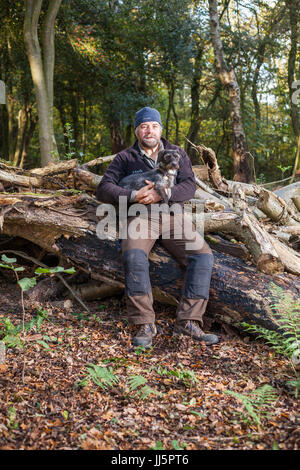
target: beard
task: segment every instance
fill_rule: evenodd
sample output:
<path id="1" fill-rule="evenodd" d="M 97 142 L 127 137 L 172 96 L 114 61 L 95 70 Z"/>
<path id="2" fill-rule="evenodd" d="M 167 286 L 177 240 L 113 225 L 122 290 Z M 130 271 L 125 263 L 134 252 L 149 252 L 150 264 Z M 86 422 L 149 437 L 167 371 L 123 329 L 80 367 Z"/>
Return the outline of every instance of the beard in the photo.
<path id="1" fill-rule="evenodd" d="M 160 141 L 160 138 L 152 136 L 151 137 L 143 138 L 142 138 L 140 142 L 143 147 L 151 149 L 157 147 Z"/>

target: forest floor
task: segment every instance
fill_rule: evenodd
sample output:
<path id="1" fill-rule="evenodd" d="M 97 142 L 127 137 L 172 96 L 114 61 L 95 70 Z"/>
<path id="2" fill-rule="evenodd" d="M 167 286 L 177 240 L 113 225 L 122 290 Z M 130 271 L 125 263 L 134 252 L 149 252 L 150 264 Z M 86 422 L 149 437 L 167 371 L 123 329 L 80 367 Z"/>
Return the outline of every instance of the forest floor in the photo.
<path id="1" fill-rule="evenodd" d="M 285 385 L 287 381 L 293 379 L 293 373 L 286 359 L 273 353 L 267 345 L 248 336 L 241 337 L 213 323 L 211 327 L 221 338 L 220 344 L 209 347 L 185 337 L 172 336 L 175 308 L 156 305 L 159 332 L 150 350 L 131 347 L 131 328 L 127 324 L 123 298 L 115 298 L 104 301 L 89 302 L 90 314 L 85 313 L 78 304 L 66 305 L 61 300 L 42 305 L 39 314 L 36 308 L 27 307 L 25 316 L 26 328 L 25 342 L 21 345 L 22 334 L 7 321 L 15 325 L 22 325 L 22 310 L 18 288 L 0 276 L 0 331 L 10 330 L 11 340 L 16 346 L 7 348 L 5 365 L 0 366 L 0 450 L 64 450 L 148 450 L 153 449 L 182 450 L 298 450 L 300 446 L 300 421 L 299 404 L 292 390 Z M 253 392 L 267 384 L 272 387 L 269 408 L 266 396 L 260 403 Z M 110 384 L 95 376 L 97 369 L 86 367 L 90 364 L 97 365 L 107 372 Z M 229 392 L 239 393 L 240 399 Z M 247 403 L 254 405 L 252 412 Z"/>

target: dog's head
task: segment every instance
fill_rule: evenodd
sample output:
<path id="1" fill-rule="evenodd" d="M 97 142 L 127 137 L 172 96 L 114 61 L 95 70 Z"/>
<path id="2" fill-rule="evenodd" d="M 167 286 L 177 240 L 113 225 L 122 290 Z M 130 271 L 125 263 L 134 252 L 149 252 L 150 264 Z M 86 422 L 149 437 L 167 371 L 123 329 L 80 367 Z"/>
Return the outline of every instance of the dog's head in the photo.
<path id="1" fill-rule="evenodd" d="M 177 171 L 179 168 L 179 162 L 181 157 L 178 151 L 176 150 L 160 150 L 158 154 L 157 162 L 157 166 L 161 169 L 165 171 L 171 171 L 169 170 Z"/>

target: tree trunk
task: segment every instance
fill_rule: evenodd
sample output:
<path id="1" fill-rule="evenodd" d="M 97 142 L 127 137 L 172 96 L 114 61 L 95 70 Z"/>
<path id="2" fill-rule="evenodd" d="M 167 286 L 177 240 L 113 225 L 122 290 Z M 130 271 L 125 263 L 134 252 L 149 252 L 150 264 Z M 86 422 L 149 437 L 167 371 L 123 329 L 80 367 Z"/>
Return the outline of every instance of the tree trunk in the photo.
<path id="1" fill-rule="evenodd" d="M 86 142 L 87 124 L 87 99 L 85 95 L 83 97 L 83 126 L 81 143 L 82 147 L 83 157 L 85 161 L 86 147 Z"/>
<path id="2" fill-rule="evenodd" d="M 197 144 L 198 134 L 200 129 L 201 121 L 199 102 L 200 98 L 200 84 L 202 73 L 202 67 L 201 62 L 203 53 L 203 49 L 198 46 L 198 50 L 195 59 L 195 63 L 192 83 L 191 88 L 191 120 L 190 127 L 188 133 L 188 140 L 193 143 Z M 200 163 L 191 144 L 187 142 L 186 147 L 186 153 L 191 157 L 192 164 L 196 164 Z"/>
<path id="3" fill-rule="evenodd" d="M 69 150 L 68 149 L 68 139 L 66 135 L 66 131 L 67 117 L 65 112 L 64 103 L 62 99 L 59 99 L 57 102 L 57 107 L 59 114 L 62 127 L 62 131 L 64 140 L 64 150 L 65 154 L 67 154 Z"/>
<path id="4" fill-rule="evenodd" d="M 58 155 L 58 151 L 54 132 L 53 119 L 53 106 L 54 96 L 53 83 L 54 71 L 55 55 L 54 32 L 55 22 L 62 0 L 50 0 L 47 12 L 46 13 L 43 25 L 42 34 L 42 39 L 44 62 L 43 66 L 44 70 L 47 93 L 47 97 L 49 118 L 49 124 L 50 140 L 51 150 L 56 155 Z"/>
<path id="5" fill-rule="evenodd" d="M 79 146 L 80 129 L 79 120 L 80 106 L 78 98 L 78 92 L 77 90 L 73 90 L 71 96 L 70 102 L 71 106 L 72 128 L 72 138 L 74 141 L 71 145 L 71 147 L 78 152 Z"/>
<path id="6" fill-rule="evenodd" d="M 9 160 L 8 153 L 8 118 L 7 107 L 3 106 L 1 107 L 1 116 L 0 114 L 1 120 L 1 146 L 2 158 L 4 158 L 4 160 Z"/>
<path id="7" fill-rule="evenodd" d="M 275 194 L 268 198 L 269 192 L 255 185 L 227 181 L 222 178 L 214 153 L 206 147 L 201 147 L 203 159 L 207 165 L 209 175 L 214 185 L 233 198 L 220 195 L 202 182 L 198 183 L 206 191 L 203 210 L 192 213 L 193 222 L 202 222 L 204 234 L 220 234 L 222 238 L 216 245 L 214 235 L 207 240 L 214 251 L 214 263 L 208 311 L 220 321 L 238 326 L 240 321 L 250 321 L 268 328 L 277 328 L 277 323 L 272 315 L 270 289 L 272 284 L 276 284 L 295 299 L 299 298 L 300 276 L 300 255 L 286 244 L 285 234 L 298 236 L 300 223 L 300 216 Z M 94 193 L 101 177 L 86 170 L 87 164 L 79 169 L 77 160 L 68 161 L 20 174 L 10 167 L 0 162 L 0 180 L 7 186 L 21 186 L 24 192 L 0 194 L 0 231 L 7 236 L 18 237 L 30 241 L 48 252 L 55 254 L 73 264 L 96 280 L 124 290 L 124 277 L 116 234 L 109 240 L 100 240 L 97 236 L 97 209 L 100 203 L 85 192 L 77 196 L 72 191 L 76 180 L 76 187 L 87 189 Z M 149 258 L 154 299 L 177 306 L 181 293 L 184 273 L 173 258 L 157 243 Z M 253 209 L 246 201 L 251 197 L 256 204 L 260 193 L 264 196 L 264 211 L 270 211 L 270 219 L 275 216 L 275 222 L 260 223 L 253 215 Z M 60 185 L 59 180 L 68 191 L 57 193 L 45 192 L 44 187 L 55 188 Z M 297 195 L 297 184 L 288 187 L 288 194 Z M 236 245 L 222 242 L 223 237 L 239 241 Z M 278 232 L 278 224 L 286 224 L 280 231 L 280 240 L 276 239 L 274 233 Z M 188 202 L 189 210 L 199 203 L 195 199 Z M 32 195 L 32 187 L 40 188 L 38 195 Z M 24 191 L 24 187 L 31 188 L 30 193 Z M 286 215 L 295 219 L 290 221 Z M 95 164 L 99 159 L 89 163 Z"/>
<path id="8" fill-rule="evenodd" d="M 12 95 L 8 92 L 6 96 L 7 103 L 7 107 L 8 127 L 8 157 L 10 162 L 13 162 L 14 158 L 14 131 L 13 127 L 14 115 L 14 101 Z"/>
<path id="9" fill-rule="evenodd" d="M 256 123 L 256 130 L 259 131 L 261 123 L 261 114 L 260 105 L 257 96 L 257 84 L 259 79 L 259 75 L 261 67 L 264 61 L 264 56 L 266 47 L 266 43 L 264 40 L 259 46 L 257 54 L 257 61 L 253 79 L 251 94 L 254 106 L 255 111 Z"/>
<path id="10" fill-rule="evenodd" d="M 121 129 L 121 124 L 119 121 L 113 120 L 110 123 L 111 142 L 112 152 L 114 154 L 116 154 L 125 148 L 125 144 L 123 135 Z"/>
<path id="11" fill-rule="evenodd" d="M 165 136 L 168 141 L 169 139 L 169 125 L 170 121 L 171 105 L 170 96 L 170 92 L 168 89 L 169 96 L 167 112 L 166 118 L 165 131 Z"/>
<path id="12" fill-rule="evenodd" d="M 18 166 L 21 156 L 24 143 L 25 134 L 28 120 L 28 113 L 27 106 L 25 105 L 19 110 L 18 117 L 18 131 L 17 135 L 15 153 L 14 152 L 13 166 Z"/>
<path id="13" fill-rule="evenodd" d="M 27 161 L 29 154 L 29 146 L 35 130 L 37 122 L 37 118 L 33 117 L 32 116 L 32 110 L 30 107 L 29 111 L 29 115 L 28 117 L 29 123 L 29 127 L 27 124 L 27 127 L 24 138 L 22 151 L 21 155 L 20 164 L 19 163 L 20 168 L 23 168 L 25 160 L 26 161 Z"/>
<path id="14" fill-rule="evenodd" d="M 53 46 L 50 41 L 44 52 L 44 64 L 38 38 L 38 23 L 42 4 L 42 0 L 26 0 L 25 5 L 24 36 L 25 44 L 35 90 L 39 120 L 39 137 L 41 156 L 41 165 L 45 166 L 54 160 L 52 153 L 53 145 L 52 116 L 50 119 L 49 104 L 52 111 L 53 103 L 53 60 L 52 55 L 54 52 Z M 53 3 L 60 3 L 60 0 L 54 2 L 50 2 L 49 11 L 52 11 Z M 46 27 L 45 35 L 48 39 L 48 27 Z M 47 95 L 50 90 L 50 97 Z M 51 57 L 46 57 L 49 53 Z"/>
<path id="15" fill-rule="evenodd" d="M 179 145 L 179 123 L 178 116 L 176 112 L 174 100 L 175 91 L 175 87 L 174 82 L 172 82 L 171 87 L 171 106 L 173 113 L 175 121 L 175 145 Z"/>
<path id="16" fill-rule="evenodd" d="M 98 221 L 96 214 L 98 203 L 91 198 L 87 199 L 82 196 L 62 196 L 56 197 L 23 195 L 2 195 L 0 206 L 6 210 L 2 221 L 4 234 L 29 240 L 44 249 L 68 260 L 77 268 L 90 274 L 93 279 L 104 282 L 108 285 L 124 289 L 124 274 L 117 241 L 101 240 L 96 236 L 96 228 Z M 295 298 L 299 296 L 300 280 L 295 276 L 284 274 L 271 276 L 261 273 L 238 258 L 214 251 L 214 264 L 211 283 L 209 303 L 207 313 L 219 321 L 237 326 L 242 320 L 255 323 L 274 330 L 278 325 L 272 314 L 270 288 L 273 283 Z M 181 295 L 184 273 L 175 260 L 157 243 L 150 255 L 150 273 L 154 298 L 161 302 L 173 305 L 177 305 Z M 219 214 L 218 219 L 210 217 L 211 230 L 216 223 L 222 224 L 222 218 Z M 234 224 L 227 213 L 228 223 Z M 238 218 L 237 213 L 231 215 Z"/>
<path id="17" fill-rule="evenodd" d="M 299 151 L 300 153 L 300 120 L 297 103 L 294 102 L 293 97 L 294 90 L 293 85 L 295 78 L 296 64 L 298 45 L 298 20 L 300 12 L 299 4 L 298 0 L 286 0 L 286 4 L 289 14 L 291 34 L 290 36 L 291 42 L 288 61 L 288 81 L 290 100 L 290 111 L 292 123 L 292 126 L 296 141 L 296 155 L 294 167 L 293 172 L 293 179 L 295 176 L 297 171 L 300 166 Z"/>
<path id="18" fill-rule="evenodd" d="M 129 123 L 126 127 L 125 136 L 125 147 L 127 148 L 131 146 L 132 142 L 132 132 L 133 126 L 130 124 Z"/>
<path id="19" fill-rule="evenodd" d="M 242 121 L 240 101 L 240 89 L 236 79 L 235 73 L 233 69 L 229 69 L 226 62 L 220 35 L 220 30 L 218 13 L 216 0 L 209 0 L 209 7 L 211 34 L 215 57 L 216 66 L 221 82 L 228 92 L 231 105 L 230 114 L 232 124 L 233 150 L 234 172 L 234 180 L 248 183 L 254 181 L 254 177 L 250 162 L 250 157 L 247 143 Z"/>

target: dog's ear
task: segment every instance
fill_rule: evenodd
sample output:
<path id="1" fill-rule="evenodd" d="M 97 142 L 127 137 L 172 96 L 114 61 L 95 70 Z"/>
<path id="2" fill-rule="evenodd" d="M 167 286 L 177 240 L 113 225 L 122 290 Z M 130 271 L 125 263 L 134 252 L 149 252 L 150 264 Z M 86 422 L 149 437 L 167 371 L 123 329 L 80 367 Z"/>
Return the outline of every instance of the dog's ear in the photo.
<path id="1" fill-rule="evenodd" d="M 161 161 L 162 158 L 165 152 L 165 150 L 160 150 L 158 153 L 157 162 Z"/>

